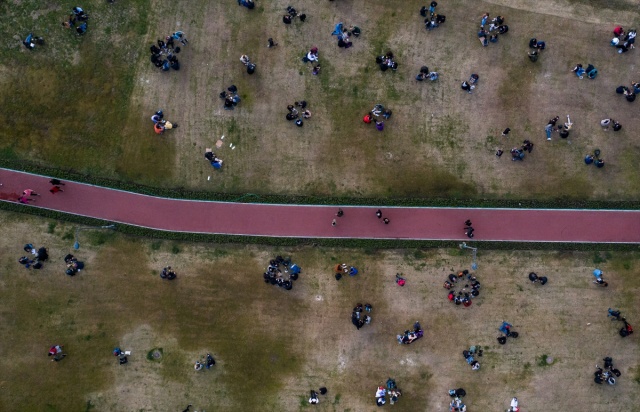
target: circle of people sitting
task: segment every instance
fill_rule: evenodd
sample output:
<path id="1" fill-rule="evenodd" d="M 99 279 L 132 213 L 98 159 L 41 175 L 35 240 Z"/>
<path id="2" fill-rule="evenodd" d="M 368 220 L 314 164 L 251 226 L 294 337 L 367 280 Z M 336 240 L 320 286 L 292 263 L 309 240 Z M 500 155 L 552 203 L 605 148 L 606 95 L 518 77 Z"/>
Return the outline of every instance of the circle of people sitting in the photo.
<path id="1" fill-rule="evenodd" d="M 160 273 L 160 277 L 163 279 L 170 280 L 174 280 L 177 276 L 176 272 L 173 270 L 171 266 L 168 266 L 163 268 L 163 269 Z"/>
<path id="2" fill-rule="evenodd" d="M 424 336 L 424 332 L 421 327 L 420 322 L 416 321 L 413 326 L 413 331 L 409 330 L 405 330 L 403 333 L 396 336 L 397 340 L 399 344 L 410 344 Z"/>
<path id="3" fill-rule="evenodd" d="M 483 353 L 483 349 L 479 346 L 470 346 L 469 350 L 464 350 L 462 354 L 466 361 L 468 365 L 470 365 L 472 370 L 476 371 L 480 369 L 480 363 L 474 358 L 478 357 L 482 357 Z"/>
<path id="4" fill-rule="evenodd" d="M 266 271 L 264 272 L 263 276 L 265 283 L 269 283 L 272 285 L 276 285 L 287 290 L 291 290 L 293 286 L 293 281 L 297 280 L 302 269 L 296 264 L 292 262 L 290 257 L 284 258 L 282 256 L 278 256 L 270 261 Z M 284 271 L 284 275 L 288 275 L 288 277 L 283 276 L 283 269 Z"/>
<path id="5" fill-rule="evenodd" d="M 80 7 L 74 7 L 71 13 L 66 21 L 62 22 L 62 26 L 69 29 L 75 28 L 77 34 L 81 35 L 85 34 L 88 28 L 88 21 L 89 17 L 87 13 Z"/>
<path id="6" fill-rule="evenodd" d="M 69 276 L 73 276 L 75 275 L 84 268 L 84 262 L 78 261 L 75 256 L 71 254 L 67 254 L 64 259 L 66 265 L 66 269 L 65 274 Z"/>
<path id="7" fill-rule="evenodd" d="M 377 130 L 382 132 L 384 129 L 384 121 L 390 119 L 392 112 L 389 108 L 385 108 L 382 104 L 376 104 L 372 110 L 363 117 L 363 122 L 367 124 L 374 123 Z M 380 116 L 384 119 L 377 120 L 381 117 Z"/>
<path id="8" fill-rule="evenodd" d="M 396 71 L 398 67 L 398 63 L 394 60 L 394 56 L 393 52 L 389 51 L 385 55 L 377 56 L 375 60 L 379 67 L 382 72 L 387 71 L 390 67 L 394 71 Z"/>
<path id="9" fill-rule="evenodd" d="M 372 305 L 368 303 L 363 306 L 360 302 L 354 308 L 352 313 L 351 320 L 354 325 L 358 330 L 366 324 L 370 324 L 372 319 L 368 314 L 363 315 L 363 310 L 369 313 L 372 311 Z"/>
<path id="10" fill-rule="evenodd" d="M 238 94 L 238 88 L 234 85 L 230 85 L 225 92 L 224 90 L 220 92 L 219 97 L 224 100 L 224 104 L 223 108 L 226 110 L 233 110 L 238 105 L 241 100 Z"/>
<path id="11" fill-rule="evenodd" d="M 184 47 L 188 42 L 182 31 L 177 31 L 166 37 L 163 39 L 158 39 L 156 44 L 150 46 L 151 57 L 150 59 L 152 63 L 163 71 L 169 71 L 170 69 L 179 70 L 180 68 L 180 64 L 177 58 L 177 54 L 181 52 L 181 47 L 176 45 L 176 42 L 181 44 Z"/>
<path id="12" fill-rule="evenodd" d="M 473 298 L 479 297 L 480 283 L 476 277 L 467 270 L 464 270 L 457 273 L 457 275 L 452 273 L 448 275 L 448 279 L 444 283 L 444 288 L 449 290 L 448 299 L 456 305 L 461 305 L 465 307 L 471 306 Z M 456 293 L 455 287 L 460 287 L 460 290 Z"/>
<path id="13" fill-rule="evenodd" d="M 311 119 L 311 112 L 307 108 L 307 102 L 303 100 L 300 101 L 297 101 L 292 105 L 287 106 L 288 113 L 286 115 L 286 119 L 289 121 L 294 121 L 295 126 L 301 127 L 305 124 L 302 119 Z M 298 107 L 300 110 L 299 112 Z"/>
<path id="14" fill-rule="evenodd" d="M 176 123 L 172 123 L 169 121 L 164 119 L 164 114 L 162 110 L 158 110 L 155 114 L 151 116 L 151 119 L 154 124 L 154 130 L 156 134 L 163 134 L 165 130 L 170 130 L 178 127 L 179 125 Z"/>
<path id="15" fill-rule="evenodd" d="M 498 34 L 503 35 L 507 33 L 509 29 L 509 26 L 504 24 L 504 16 L 498 16 L 491 20 L 488 29 L 488 33 L 485 29 L 486 24 L 489 23 L 489 13 L 484 13 L 481 18 L 481 22 L 480 29 L 477 34 L 482 46 L 486 47 L 490 43 L 498 43 Z"/>
<path id="16" fill-rule="evenodd" d="M 335 25 L 334 31 L 331 34 L 337 36 L 338 41 L 337 42 L 338 47 L 343 48 L 348 48 L 352 47 L 352 43 L 350 40 L 350 36 L 357 37 L 361 34 L 361 29 L 356 26 L 351 26 L 347 28 L 341 21 Z"/>
<path id="17" fill-rule="evenodd" d="M 436 11 L 436 6 L 439 4 L 435 1 L 432 1 L 429 7 L 423 6 L 420 10 L 420 16 L 425 17 L 424 22 L 426 30 L 430 31 L 433 29 L 438 27 L 446 21 L 446 16 L 437 14 Z"/>
<path id="18" fill-rule="evenodd" d="M 449 396 L 453 398 L 450 404 L 450 412 L 466 412 L 466 405 L 462 401 L 462 397 L 466 396 L 466 392 L 462 387 L 457 389 L 452 389 L 448 391 Z"/>
<path id="19" fill-rule="evenodd" d="M 350 266 L 345 263 L 341 263 L 343 264 L 338 264 L 334 267 L 334 271 L 336 280 L 340 280 L 342 278 L 343 274 L 347 274 L 350 276 L 354 276 L 358 274 L 359 272 L 357 268 L 353 266 Z"/>
<path id="20" fill-rule="evenodd" d="M 397 386 L 395 379 L 389 378 L 386 383 L 386 388 L 383 386 L 379 386 L 376 391 L 375 397 L 376 397 L 376 406 L 382 406 L 386 404 L 386 397 L 389 396 L 389 400 L 392 405 L 398 402 L 399 398 L 402 394 L 401 390 Z"/>
<path id="21" fill-rule="evenodd" d="M 31 244 L 27 244 L 23 247 L 24 251 L 33 256 L 33 259 L 27 256 L 23 256 L 19 258 L 18 262 L 26 268 L 40 269 L 43 267 L 43 263 L 49 258 L 47 250 L 44 246 L 37 249 Z"/>

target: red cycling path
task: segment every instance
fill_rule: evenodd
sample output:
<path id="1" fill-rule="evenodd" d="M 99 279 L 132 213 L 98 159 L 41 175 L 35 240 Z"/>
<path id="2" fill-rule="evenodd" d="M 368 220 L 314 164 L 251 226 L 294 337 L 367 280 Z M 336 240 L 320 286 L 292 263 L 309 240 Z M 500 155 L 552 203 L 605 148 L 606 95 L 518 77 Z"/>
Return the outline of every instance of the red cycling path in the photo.
<path id="1" fill-rule="evenodd" d="M 323 206 L 221 202 L 162 198 L 80 183 L 65 181 L 64 192 L 50 194 L 49 177 L 0 168 L 0 201 L 15 202 L 25 189 L 32 189 L 41 195 L 33 197 L 35 201 L 23 207 L 36 207 L 153 229 L 182 232 L 278 237 L 323 238 L 415 239 L 420 240 L 467 240 L 463 228 L 465 220 L 471 219 L 475 229 L 474 240 L 493 241 L 543 242 L 631 243 L 640 243 L 640 211 L 630 210 L 497 209 L 483 208 L 451 208 L 360 206 L 340 206 L 344 212 L 344 217 L 335 217 L 338 206 Z M 379 208 L 391 223 L 385 224 L 374 215 Z M 334 228 L 331 223 L 334 217 L 338 223 Z"/>

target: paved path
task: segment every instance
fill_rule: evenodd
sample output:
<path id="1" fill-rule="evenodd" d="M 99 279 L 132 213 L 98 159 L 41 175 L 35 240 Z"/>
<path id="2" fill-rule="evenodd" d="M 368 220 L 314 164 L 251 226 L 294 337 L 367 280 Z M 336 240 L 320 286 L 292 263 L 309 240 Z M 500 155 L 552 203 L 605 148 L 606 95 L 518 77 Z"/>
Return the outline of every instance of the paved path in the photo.
<path id="1" fill-rule="evenodd" d="M 409 239 L 432 240 L 465 240 L 463 221 L 471 218 L 475 231 L 475 240 L 497 241 L 556 242 L 640 243 L 640 211 L 527 209 L 441 208 L 381 207 L 384 217 L 390 218 L 390 224 L 386 225 L 374 215 L 379 206 L 344 206 L 344 217 L 337 218 L 337 227 L 331 225 L 338 207 L 328 206 L 280 205 L 180 200 L 154 197 L 67 181 L 63 192 L 51 194 L 47 177 L 0 169 L 0 201 L 16 201 L 24 189 L 33 189 L 42 196 L 33 197 L 36 201 L 25 207 L 38 207 L 115 222 L 168 231 L 280 237 Z"/>

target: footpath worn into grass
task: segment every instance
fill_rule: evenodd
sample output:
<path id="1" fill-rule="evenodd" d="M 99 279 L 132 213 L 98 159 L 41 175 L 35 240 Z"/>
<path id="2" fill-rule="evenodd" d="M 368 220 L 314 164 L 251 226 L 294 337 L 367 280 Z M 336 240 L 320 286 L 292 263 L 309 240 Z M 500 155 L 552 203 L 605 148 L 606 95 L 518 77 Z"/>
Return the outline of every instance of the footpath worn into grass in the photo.
<path id="1" fill-rule="evenodd" d="M 479 252 L 477 276 L 482 285 L 480 295 L 469 309 L 449 303 L 442 285 L 447 274 L 470 267 L 471 257 L 458 249 L 378 251 L 308 247 L 280 248 L 160 242 L 97 231 L 80 231 L 80 250 L 73 250 L 74 227 L 65 223 L 0 212 L 3 235 L 0 239 L 0 346 L 11 352 L 0 359 L 0 410 L 5 411 L 180 411 L 191 402 L 197 410 L 236 411 L 259 410 L 308 411 L 307 391 L 325 385 L 330 391 L 317 408 L 323 411 L 374 411 L 374 389 L 392 376 L 404 393 L 397 407 L 403 410 L 446 410 L 449 388 L 465 387 L 469 410 L 488 411 L 505 409 L 513 395 L 529 410 L 586 410 L 596 412 L 628 409 L 640 401 L 640 346 L 634 336 L 622 340 L 617 333 L 620 324 L 607 320 L 607 307 L 619 308 L 634 325 L 640 317 L 639 280 L 640 254 L 630 253 Z M 289 256 L 302 267 L 302 273 L 290 292 L 264 283 L 261 275 L 268 261 L 278 255 Z M 28 270 L 17 263 L 26 242 L 49 248 L 50 259 L 40 271 Z M 610 355 L 622 373 L 615 387 L 593 384 L 594 365 Z M 358 303 L 371 303 L 373 322 L 358 331 L 350 322 L 351 309 Z M 399 346 L 394 337 L 418 320 L 425 328 L 425 337 L 409 346 Z M 470 345 L 480 345 L 485 349 L 480 371 L 472 372 L 460 353 Z M 495 342 L 501 320 L 510 321 L 521 336 L 502 347 Z M 70 252 L 86 263 L 85 269 L 74 277 L 65 276 L 63 257 Z M 332 266 L 344 262 L 359 268 L 359 275 L 335 281 Z M 195 373 L 193 363 L 209 351 L 218 362 L 212 370 Z M 51 344 L 63 344 L 68 355 L 62 362 L 51 362 L 46 353 Z M 610 285 L 607 289 L 591 284 L 593 267 L 601 267 Z M 132 351 L 128 364 L 120 366 L 111 352 L 115 346 Z M 531 270 L 550 278 L 547 286 L 532 285 L 526 276 Z M 179 274 L 174 282 L 161 280 L 158 271 L 170 264 Z M 394 283 L 396 272 L 402 272 L 408 281 L 402 289 Z M 163 357 L 155 362 L 146 359 L 150 350 L 160 349 Z M 539 360 L 545 355 L 555 358 L 549 366 Z"/>

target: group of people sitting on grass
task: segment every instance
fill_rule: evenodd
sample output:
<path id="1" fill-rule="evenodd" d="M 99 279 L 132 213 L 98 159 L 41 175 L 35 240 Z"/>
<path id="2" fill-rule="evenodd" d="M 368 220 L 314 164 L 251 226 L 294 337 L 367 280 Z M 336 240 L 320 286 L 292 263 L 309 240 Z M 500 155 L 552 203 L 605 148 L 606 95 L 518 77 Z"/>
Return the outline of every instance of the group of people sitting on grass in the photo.
<path id="1" fill-rule="evenodd" d="M 292 105 L 287 106 L 288 113 L 286 115 L 286 120 L 293 121 L 296 126 L 301 127 L 304 125 L 303 119 L 311 119 L 311 112 L 307 108 L 307 102 L 303 100 L 297 101 Z"/>
<path id="2" fill-rule="evenodd" d="M 65 274 L 71 276 L 75 275 L 84 268 L 84 262 L 78 261 L 75 256 L 71 254 L 67 254 L 64 259 L 66 265 L 66 269 Z"/>
<path id="3" fill-rule="evenodd" d="M 469 350 L 464 350 L 462 354 L 466 361 L 468 365 L 470 365 L 472 370 L 476 371 L 480 369 L 480 363 L 476 359 L 476 357 L 482 357 L 483 351 L 480 346 L 470 346 Z"/>
<path id="4" fill-rule="evenodd" d="M 163 279 L 170 280 L 174 280 L 177 276 L 176 272 L 173 270 L 171 266 L 168 266 L 163 268 L 159 276 Z"/>
<path id="5" fill-rule="evenodd" d="M 613 31 L 614 36 L 609 44 L 617 49 L 617 53 L 621 54 L 635 48 L 634 44 L 636 36 L 636 29 L 630 29 L 628 33 L 625 33 L 625 30 L 620 26 L 616 26 Z"/>
<path id="6" fill-rule="evenodd" d="M 430 71 L 428 67 L 423 65 L 420 69 L 418 76 L 417 74 L 416 76 L 416 80 L 419 81 L 427 80 L 434 81 L 438 79 L 439 78 L 439 74 L 438 73 L 434 71 Z"/>
<path id="7" fill-rule="evenodd" d="M 240 62 L 246 67 L 247 73 L 251 75 L 255 72 L 256 68 L 256 64 L 252 62 L 248 55 L 244 54 L 240 56 Z"/>
<path id="8" fill-rule="evenodd" d="M 159 110 L 151 116 L 151 119 L 154 124 L 154 132 L 157 134 L 163 134 L 165 130 L 170 130 L 178 127 L 179 125 L 176 123 L 172 123 L 169 121 L 164 119 L 164 114 L 162 110 Z"/>
<path id="9" fill-rule="evenodd" d="M 457 275 L 452 273 L 448 275 L 448 279 L 444 283 L 444 288 L 449 290 L 448 295 L 448 299 L 456 305 L 462 305 L 465 307 L 471 306 L 473 298 L 479 296 L 480 284 L 476 277 L 467 270 L 464 270 L 457 273 Z M 460 287 L 460 290 L 456 293 L 455 288 Z"/>
<path id="10" fill-rule="evenodd" d="M 429 32 L 433 29 L 438 27 L 446 21 L 446 16 L 442 15 L 436 13 L 436 8 L 438 4 L 436 1 L 432 1 L 429 7 L 423 6 L 420 10 L 420 16 L 425 17 L 424 21 L 425 27 Z"/>
<path id="11" fill-rule="evenodd" d="M 297 280 L 302 269 L 296 264 L 291 262 L 291 258 L 283 258 L 282 256 L 278 256 L 270 261 L 266 271 L 264 272 L 263 276 L 265 283 L 269 283 L 283 288 L 286 290 L 291 290 L 293 285 L 293 281 Z M 288 278 L 283 277 L 288 274 Z M 284 275 L 282 274 L 284 269 Z"/>
<path id="12" fill-rule="evenodd" d="M 531 38 L 529 42 L 529 48 L 533 50 L 528 52 L 528 56 L 529 58 L 532 62 L 536 62 L 537 61 L 541 51 L 545 49 L 546 45 L 545 41 L 539 40 L 536 38 Z"/>
<path id="13" fill-rule="evenodd" d="M 251 10 L 255 8 L 255 4 L 253 0 L 238 0 L 238 4 Z"/>
<path id="14" fill-rule="evenodd" d="M 24 256 L 20 257 L 18 261 L 21 264 L 25 266 L 25 268 L 41 269 L 43 267 L 43 263 L 49 258 L 47 250 L 44 246 L 37 249 L 31 244 L 26 244 L 24 247 L 24 251 L 32 255 L 32 257 Z"/>
<path id="15" fill-rule="evenodd" d="M 479 79 L 479 75 L 474 73 L 472 75 L 471 73 L 469 80 L 467 81 L 463 81 L 461 84 L 461 89 L 468 92 L 470 95 L 475 88 L 477 84 Z"/>
<path id="16" fill-rule="evenodd" d="M 384 121 L 389 120 L 392 115 L 392 111 L 388 108 L 386 108 L 381 104 L 376 104 L 372 110 L 363 117 L 363 122 L 367 124 L 374 123 L 378 131 L 384 131 Z M 378 120 L 381 116 L 384 120 Z"/>
<path id="17" fill-rule="evenodd" d="M 241 100 L 238 94 L 238 88 L 234 85 L 230 85 L 227 89 L 220 92 L 219 97 L 224 100 L 224 104 L 223 108 L 226 110 L 232 110 L 238 105 Z"/>
<path id="18" fill-rule="evenodd" d="M 306 14 L 304 13 L 299 12 L 294 8 L 292 6 L 288 6 L 286 9 L 287 14 L 283 15 L 282 19 L 284 24 L 288 25 L 291 24 L 294 19 L 297 18 L 303 23 L 306 19 Z"/>
<path id="19" fill-rule="evenodd" d="M 584 68 L 582 64 L 577 64 L 572 70 L 572 72 L 574 72 L 578 78 L 583 79 L 585 74 L 586 74 L 589 79 L 595 79 L 598 73 L 598 71 L 592 64 L 588 64 L 586 69 Z"/>
<path id="20" fill-rule="evenodd" d="M 449 396 L 453 398 L 450 404 L 449 412 L 466 412 L 466 405 L 462 401 L 462 397 L 466 396 L 466 392 L 462 387 L 457 389 L 452 389 L 448 391 Z"/>
<path id="21" fill-rule="evenodd" d="M 530 140 L 524 140 L 521 147 L 515 147 L 511 149 L 510 153 L 512 157 L 512 161 L 520 161 L 524 160 L 525 156 L 525 152 L 531 153 L 534 145 Z M 497 154 L 499 158 L 502 153 Z M 566 133 L 568 134 L 568 130 Z"/>
<path id="22" fill-rule="evenodd" d="M 23 44 L 26 48 L 30 50 L 34 49 L 36 45 L 42 46 L 46 43 L 42 37 L 36 36 L 32 33 L 29 33 L 23 42 Z"/>
<path id="23" fill-rule="evenodd" d="M 620 336 L 624 338 L 632 334 L 633 334 L 633 329 L 631 325 L 627 322 L 626 317 L 622 316 L 620 311 L 609 308 L 608 311 L 608 317 L 610 317 L 612 321 L 619 321 L 624 323 L 623 327 L 619 331 Z"/>
<path id="24" fill-rule="evenodd" d="M 479 40 L 484 47 L 488 46 L 489 43 L 498 43 L 498 35 L 502 35 L 506 34 L 509 30 L 509 26 L 504 23 L 504 16 L 498 16 L 489 21 L 489 13 L 485 13 L 481 18 L 481 23 L 480 28 L 477 34 Z M 489 25 L 488 29 L 485 29 L 485 27 L 488 23 Z"/>
<path id="25" fill-rule="evenodd" d="M 393 52 L 389 51 L 383 55 L 377 56 L 375 60 L 381 70 L 381 71 L 385 71 L 390 68 L 395 71 L 396 71 L 398 67 L 398 63 L 394 60 L 394 56 Z"/>
<path id="26" fill-rule="evenodd" d="M 216 364 L 214 357 L 209 353 L 208 352 L 204 358 L 204 359 L 199 360 L 195 361 L 194 366 L 194 370 L 197 371 L 203 370 L 203 368 L 209 369 Z"/>
<path id="27" fill-rule="evenodd" d="M 351 26 L 347 28 L 341 21 L 335 25 L 334 31 L 331 34 L 337 36 L 337 43 L 338 47 L 343 48 L 349 48 L 352 46 L 352 42 L 350 40 L 350 36 L 357 37 L 361 34 L 361 29 L 356 26 Z"/>
<path id="28" fill-rule="evenodd" d="M 389 400 L 392 405 L 398 402 L 399 398 L 402 394 L 401 390 L 397 386 L 395 379 L 389 378 L 386 383 L 386 388 L 383 386 L 379 386 L 376 391 L 375 398 L 376 396 L 376 405 L 381 406 L 385 405 L 387 396 L 389 396 Z"/>
<path id="29" fill-rule="evenodd" d="M 212 167 L 217 170 L 221 169 L 223 162 L 224 161 L 219 158 L 218 158 L 211 148 L 207 148 L 206 147 L 204 156 L 207 161 L 209 161 Z"/>
<path id="30" fill-rule="evenodd" d="M 605 166 L 605 161 L 600 157 L 601 153 L 600 149 L 595 149 L 593 153 L 594 154 L 587 154 L 584 159 L 585 164 L 588 165 L 594 164 L 597 168 L 601 168 Z M 604 282 L 605 284 L 601 286 L 606 286 L 606 282 Z"/>
<path id="31" fill-rule="evenodd" d="M 56 361 L 57 362 L 63 359 L 66 355 L 63 350 L 63 345 L 59 345 L 57 344 L 51 346 L 48 352 L 48 356 L 53 356 L 52 361 Z"/>
<path id="32" fill-rule="evenodd" d="M 399 344 L 410 344 L 424 336 L 424 332 L 421 327 L 420 322 L 416 321 L 413 326 L 413 331 L 409 330 L 405 330 L 402 334 L 397 335 L 397 340 Z"/>
<path id="33" fill-rule="evenodd" d="M 631 87 L 631 88 L 628 87 L 624 85 L 618 86 L 616 89 L 616 93 L 619 94 L 623 94 L 628 102 L 632 102 L 636 100 L 636 95 L 640 90 L 640 84 L 636 82 L 632 82 Z"/>
<path id="34" fill-rule="evenodd" d="M 88 28 L 88 21 L 89 17 L 87 13 L 80 7 L 74 7 L 71 13 L 66 21 L 62 22 L 62 26 L 69 29 L 75 28 L 77 34 L 81 35 L 85 34 Z"/>
<path id="35" fill-rule="evenodd" d="M 180 68 L 180 64 L 177 58 L 177 54 L 181 52 L 181 47 L 176 45 L 177 42 L 184 46 L 189 42 L 182 31 L 177 31 L 166 37 L 163 39 L 157 39 L 157 45 L 150 45 L 151 58 L 151 62 L 157 67 L 164 71 L 169 71 L 170 69 L 179 70 Z"/>
<path id="36" fill-rule="evenodd" d="M 334 271 L 336 280 L 340 280 L 342 278 L 343 274 L 347 274 L 350 276 L 354 276 L 358 274 L 359 272 L 357 268 L 353 266 L 350 266 L 345 263 L 341 263 L 343 264 L 338 264 L 334 267 Z"/>
<path id="37" fill-rule="evenodd" d="M 351 320 L 354 325 L 358 330 L 366 324 L 370 324 L 372 319 L 368 314 L 363 314 L 363 310 L 369 313 L 372 311 L 372 305 L 368 304 L 368 303 L 363 306 L 360 302 L 354 308 L 352 313 Z"/>

